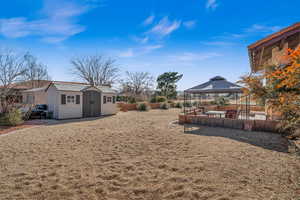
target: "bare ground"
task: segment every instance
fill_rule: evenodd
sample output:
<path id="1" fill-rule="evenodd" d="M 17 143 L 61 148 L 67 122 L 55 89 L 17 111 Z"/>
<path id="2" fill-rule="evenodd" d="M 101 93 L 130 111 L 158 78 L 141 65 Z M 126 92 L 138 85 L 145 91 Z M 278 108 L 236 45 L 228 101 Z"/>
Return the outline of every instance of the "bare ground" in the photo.
<path id="1" fill-rule="evenodd" d="M 0 199 L 47 199 L 52 200 L 85 199 L 113 199 L 117 200 L 128 199 L 151 199 L 155 200 L 166 199 L 216 199 L 220 200 L 243 199 L 276 199 L 280 200 L 291 199 L 300 200 L 300 162 L 299 158 L 286 153 L 286 143 L 280 136 L 268 133 L 254 133 L 218 128 L 202 128 L 189 131 L 190 134 L 184 134 L 182 126 L 170 123 L 177 119 L 178 110 L 163 111 L 159 109 L 145 113 L 137 112 L 118 113 L 118 115 L 99 119 L 63 121 L 58 124 L 18 131 L 14 133 L 0 136 Z"/>

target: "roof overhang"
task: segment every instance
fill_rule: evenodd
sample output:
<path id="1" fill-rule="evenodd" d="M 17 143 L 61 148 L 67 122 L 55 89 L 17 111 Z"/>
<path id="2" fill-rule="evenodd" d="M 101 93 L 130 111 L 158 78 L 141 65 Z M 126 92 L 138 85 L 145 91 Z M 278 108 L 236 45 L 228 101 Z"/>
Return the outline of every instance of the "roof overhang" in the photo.
<path id="1" fill-rule="evenodd" d="M 250 62 L 251 67 L 252 71 L 257 71 L 256 68 L 256 66 L 254 66 L 254 62 L 255 52 L 256 52 L 275 43 L 285 39 L 290 36 L 296 33 L 300 32 L 300 22 L 299 22 L 290 26 L 279 31 L 264 38 L 248 46 L 248 51 Z"/>
<path id="2" fill-rule="evenodd" d="M 243 93 L 243 92 L 242 88 L 237 88 L 235 89 L 213 89 L 203 90 L 191 89 L 183 91 L 186 93 L 193 94 L 212 94 L 229 93 Z"/>

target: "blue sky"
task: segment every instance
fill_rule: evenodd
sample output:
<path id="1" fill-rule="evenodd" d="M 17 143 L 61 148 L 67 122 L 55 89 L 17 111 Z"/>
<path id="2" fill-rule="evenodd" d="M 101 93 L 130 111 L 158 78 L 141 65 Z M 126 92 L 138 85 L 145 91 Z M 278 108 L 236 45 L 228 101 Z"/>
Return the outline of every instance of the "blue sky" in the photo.
<path id="1" fill-rule="evenodd" d="M 240 1 L 224 0 L 90 0 L 12 0 L 1 2 L 0 13 L 0 43 L 2 47 L 15 49 L 19 51 L 29 51 L 36 56 L 48 66 L 50 76 L 55 80 L 78 81 L 71 72 L 70 58 L 80 55 L 101 54 L 115 58 L 122 71 L 146 71 L 156 76 L 167 71 L 177 71 L 185 75 L 179 83 L 179 89 L 183 90 L 203 82 L 216 75 L 221 75 L 232 81 L 237 81 L 239 77 L 250 70 L 247 51 L 247 46 L 253 42 L 294 23 L 300 21 L 299 6 L 300 8 L 300 0 L 294 0 L 285 1 L 279 0 L 246 0 Z"/>

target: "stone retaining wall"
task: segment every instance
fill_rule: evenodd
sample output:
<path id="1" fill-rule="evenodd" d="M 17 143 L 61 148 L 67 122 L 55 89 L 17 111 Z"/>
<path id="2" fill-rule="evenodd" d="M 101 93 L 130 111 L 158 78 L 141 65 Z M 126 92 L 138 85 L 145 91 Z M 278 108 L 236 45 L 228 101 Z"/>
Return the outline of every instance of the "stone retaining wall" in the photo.
<path id="1" fill-rule="evenodd" d="M 209 118 L 204 116 L 194 115 L 188 115 L 180 114 L 179 117 L 179 123 L 183 124 L 185 123 L 192 124 L 196 124 L 205 126 L 220 127 L 228 128 L 245 130 L 254 131 L 262 131 L 279 133 L 279 122 L 277 121 L 261 120 L 245 120 L 237 119 L 215 118 Z"/>

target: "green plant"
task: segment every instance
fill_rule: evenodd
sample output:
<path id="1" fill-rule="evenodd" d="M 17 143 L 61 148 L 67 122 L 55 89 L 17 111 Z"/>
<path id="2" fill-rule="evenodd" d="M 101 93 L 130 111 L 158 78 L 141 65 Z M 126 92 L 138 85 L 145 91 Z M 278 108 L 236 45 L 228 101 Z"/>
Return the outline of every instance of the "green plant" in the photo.
<path id="1" fill-rule="evenodd" d="M 184 102 L 183 105 L 185 107 L 192 107 L 192 106 L 191 102 Z"/>
<path id="2" fill-rule="evenodd" d="M 6 113 L 1 116 L 0 117 L 0 124 L 6 126 L 16 126 L 22 124 L 24 122 L 22 118 L 22 114 L 20 110 L 16 109 L 11 110 L 9 113 Z"/>
<path id="3" fill-rule="evenodd" d="M 200 103 L 201 102 L 195 101 L 191 104 L 196 107 L 197 107 Z"/>
<path id="4" fill-rule="evenodd" d="M 139 105 L 138 103 L 137 109 L 140 111 L 149 111 L 150 107 L 145 103 L 140 103 Z"/>
<path id="5" fill-rule="evenodd" d="M 177 89 L 176 83 L 183 77 L 183 75 L 178 73 L 179 72 L 166 72 L 162 74 L 157 78 L 157 89 L 159 89 L 161 95 L 165 96 L 168 98 L 175 98 L 177 97 L 177 93 L 176 89 Z"/>
<path id="6" fill-rule="evenodd" d="M 166 110 L 170 108 L 169 104 L 167 103 L 161 103 L 160 106 L 161 109 L 165 109 Z"/>
<path id="7" fill-rule="evenodd" d="M 224 97 L 219 97 L 215 100 L 215 104 L 219 106 L 224 106 L 229 104 L 229 100 Z"/>
<path id="8" fill-rule="evenodd" d="M 128 103 L 133 104 L 137 103 L 136 102 L 136 98 L 134 97 L 129 97 L 128 99 Z"/>
<path id="9" fill-rule="evenodd" d="M 156 97 L 152 97 L 150 101 L 152 103 L 160 103 L 168 101 L 167 100 L 167 98 L 163 96 L 154 96 Z"/>
<path id="10" fill-rule="evenodd" d="M 177 102 L 175 105 L 175 108 L 182 108 L 183 106 L 181 102 Z"/>
<path id="11" fill-rule="evenodd" d="M 150 103 L 156 103 L 157 101 L 156 97 L 153 97 L 150 99 Z"/>

